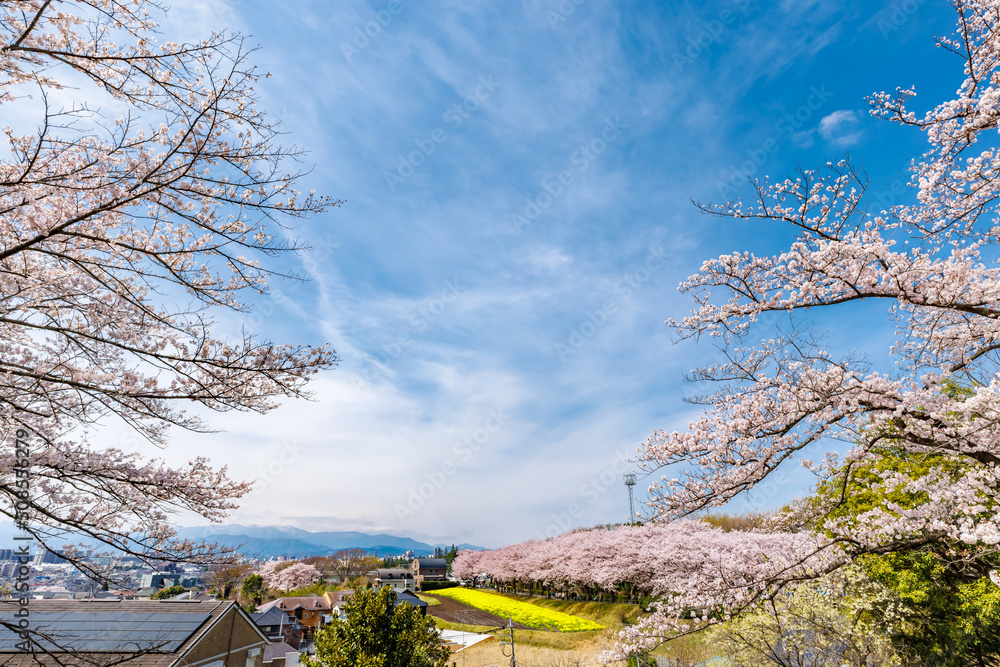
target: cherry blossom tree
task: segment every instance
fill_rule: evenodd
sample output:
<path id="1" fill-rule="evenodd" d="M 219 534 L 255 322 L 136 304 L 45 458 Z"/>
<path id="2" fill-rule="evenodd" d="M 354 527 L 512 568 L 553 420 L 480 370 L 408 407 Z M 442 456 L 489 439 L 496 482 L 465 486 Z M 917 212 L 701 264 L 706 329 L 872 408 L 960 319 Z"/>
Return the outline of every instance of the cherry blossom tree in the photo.
<path id="1" fill-rule="evenodd" d="M 994 0 L 952 0 L 958 16 L 958 31 L 938 44 L 960 62 L 965 74 L 956 97 L 919 114 L 911 108 L 914 89 L 873 95 L 872 115 L 924 132 L 929 148 L 911 164 L 914 202 L 876 211 L 866 194 L 867 178 L 846 159 L 777 182 L 755 181 L 753 199 L 701 207 L 709 213 L 762 225 L 784 225 L 798 235 L 785 251 L 771 257 L 737 252 L 706 261 L 680 288 L 694 297 L 695 309 L 684 319 L 670 322 L 682 339 L 713 338 L 727 355 L 722 363 L 693 372 L 693 380 L 719 383 L 719 390 L 705 398 L 706 411 L 683 431 L 654 432 L 640 452 L 643 465 L 661 478 L 650 485 L 654 519 L 673 520 L 725 505 L 802 459 L 827 492 L 788 513 L 802 529 L 822 529 L 823 542 L 815 547 L 829 562 L 813 571 L 818 576 L 863 555 L 905 551 L 944 541 L 974 545 L 1000 544 L 1000 518 L 995 505 L 1000 467 L 1000 277 L 996 264 L 999 229 L 996 201 L 1000 191 L 1000 158 L 995 137 L 1000 116 L 1000 17 Z M 884 353 L 898 360 L 895 365 L 879 365 L 880 354 L 837 356 L 818 331 L 772 324 L 806 309 L 819 316 L 840 312 L 862 302 L 885 304 L 886 322 L 895 324 L 896 340 Z M 838 512 L 859 473 L 876 476 L 866 484 L 887 500 L 849 517 Z M 799 572 L 764 568 L 749 575 L 747 591 L 778 590 Z M 707 602 L 723 594 L 729 614 L 757 598 L 721 583 L 702 588 Z M 827 446 L 835 438 L 850 444 L 847 452 L 810 463 L 810 451 Z M 897 466 L 879 464 L 887 455 L 926 462 L 919 474 L 903 474 Z"/>
<path id="2" fill-rule="evenodd" d="M 527 583 L 560 591 L 580 590 L 586 593 L 617 590 L 622 586 L 661 599 L 663 610 L 655 622 L 665 615 L 695 614 L 698 619 L 739 607 L 745 601 L 766 592 L 766 582 L 759 574 L 767 571 L 772 577 L 807 578 L 827 565 L 822 553 L 815 555 L 820 541 L 810 533 L 727 532 L 700 521 L 679 520 L 674 522 L 578 531 L 546 540 L 529 541 L 490 551 L 462 551 L 454 561 L 451 572 L 464 580 L 486 575 L 495 584 Z"/>
<path id="3" fill-rule="evenodd" d="M 320 580 L 321 574 L 316 567 L 302 563 L 295 563 L 289 566 L 281 568 L 265 567 L 260 573 L 264 580 L 264 584 L 269 588 L 286 592 L 313 585 Z"/>
<path id="4" fill-rule="evenodd" d="M 21 525 L 45 546 L 60 552 L 64 534 L 83 535 L 103 548 L 160 561 L 219 562 L 225 550 L 176 539 L 167 518 L 179 510 L 219 521 L 250 488 L 202 458 L 172 468 L 142 447 L 165 447 L 171 426 L 204 433 L 206 411 L 271 411 L 281 398 L 304 396 L 308 377 L 336 363 L 331 349 L 273 344 L 245 331 L 233 341 L 215 337 L 212 312 L 247 311 L 249 296 L 264 293 L 278 257 L 300 249 L 276 227 L 340 203 L 295 191 L 297 150 L 280 147 L 276 129 L 256 104 L 254 87 L 259 77 L 242 36 L 218 31 L 195 43 L 158 42 L 157 4 L 143 0 L 11 0 L 0 3 L 0 107 L 11 126 L 2 128 L 5 147 L 0 158 L 0 432 L 6 445 L 0 455 L 1 512 L 13 519 L 18 501 L 29 520 Z M 87 432 L 117 422 L 133 429 L 141 438 L 139 450 L 95 446 Z M 30 485 L 15 484 L 14 436 L 30 449 Z M 101 577 L 71 549 L 63 553 L 82 568 Z"/>

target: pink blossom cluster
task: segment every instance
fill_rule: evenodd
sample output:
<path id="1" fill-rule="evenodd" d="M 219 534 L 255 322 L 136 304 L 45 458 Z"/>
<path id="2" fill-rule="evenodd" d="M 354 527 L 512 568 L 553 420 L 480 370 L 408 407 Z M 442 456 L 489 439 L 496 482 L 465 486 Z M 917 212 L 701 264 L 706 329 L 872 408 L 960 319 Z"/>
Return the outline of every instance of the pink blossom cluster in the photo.
<path id="1" fill-rule="evenodd" d="M 973 543 L 1000 544 L 1000 518 L 992 501 L 1000 492 L 1000 270 L 995 262 L 1000 231 L 996 201 L 1000 201 L 1000 150 L 991 137 L 1000 125 L 1000 27 L 995 0 L 955 0 L 961 16 L 958 34 L 939 43 L 965 60 L 965 78 L 955 99 L 939 104 L 920 117 L 908 109 L 913 90 L 872 96 L 873 114 L 923 131 L 930 147 L 911 167 L 915 203 L 874 211 L 865 194 L 868 179 L 845 160 L 778 182 L 757 182 L 752 201 L 702 207 L 713 214 L 764 224 L 787 226 L 798 235 L 787 250 L 769 258 L 738 251 L 708 261 L 680 287 L 694 298 L 695 310 L 672 324 L 683 338 L 716 337 L 724 348 L 726 361 L 694 372 L 694 380 L 718 383 L 705 412 L 683 430 L 654 432 L 639 452 L 643 466 L 656 477 L 650 487 L 654 515 L 668 520 L 721 506 L 803 459 L 822 483 L 842 470 L 874 461 L 889 446 L 942 461 L 918 479 L 887 473 L 876 489 L 924 499 L 918 507 L 887 506 L 872 510 L 858 522 L 825 524 L 837 538 L 857 551 L 901 548 L 939 536 Z M 745 343 L 754 332 L 765 328 L 761 316 L 813 309 L 841 309 L 862 301 L 883 301 L 897 337 L 886 352 L 900 361 L 883 369 L 861 354 L 833 355 L 821 333 L 791 326 L 768 330 L 760 344 Z M 835 439 L 852 443 L 850 451 L 814 464 L 808 458 L 810 450 Z M 957 462 L 968 471 L 957 480 L 952 472 Z M 831 508 L 815 505 L 817 514 Z"/>
<path id="2" fill-rule="evenodd" d="M 284 565 L 284 563 L 272 561 L 265 564 L 258 572 L 263 578 L 265 586 L 279 591 L 286 592 L 313 585 L 320 580 L 321 574 L 314 566 L 301 563 L 295 563 L 289 566 L 277 569 L 279 565 Z"/>
<path id="3" fill-rule="evenodd" d="M 206 431 L 205 410 L 265 412 L 281 398 L 302 395 L 307 378 L 336 362 L 331 349 L 273 344 L 248 332 L 230 341 L 216 339 L 211 309 L 244 309 L 244 295 L 263 294 L 270 271 L 260 260 L 288 249 L 270 233 L 270 221 L 280 216 L 300 217 L 337 203 L 295 192 L 296 173 L 285 170 L 298 154 L 276 144 L 276 131 L 255 104 L 254 85 L 258 77 L 239 34 L 206 32 L 206 40 L 188 44 L 158 41 L 157 4 L 146 0 L 8 0 L 0 4 L 0 107 L 4 118 L 33 119 L 36 130 L 0 128 L 0 304 L 0 438 L 7 442 L 19 428 L 31 434 L 33 535 L 45 545 L 61 547 L 51 536 L 67 530 L 88 535 L 110 550 L 151 558 L 220 563 L 219 550 L 175 539 L 167 517 L 182 510 L 220 521 L 250 489 L 200 457 L 176 468 L 149 456 L 165 444 L 171 427 Z M 98 424 L 120 424 L 132 430 L 121 442 L 99 447 L 86 431 Z M 0 457 L 4 503 L 17 503 L 10 447 Z M 117 117 L 95 111 L 112 108 Z"/>
<path id="4" fill-rule="evenodd" d="M 685 429 L 656 431 L 640 449 L 639 458 L 652 477 L 650 508 L 658 520 L 672 520 L 726 504 L 802 461 L 830 489 L 859 469 L 871 468 L 889 452 L 927 463 L 926 472 L 905 474 L 889 469 L 877 476 L 870 490 L 888 500 L 858 517 L 836 520 L 829 518 L 843 500 L 836 492 L 793 508 L 802 526 L 822 524 L 842 557 L 913 549 L 941 539 L 996 546 L 1000 541 L 1000 377 L 1000 269 L 997 264 L 1000 235 L 1000 148 L 995 137 L 1000 121 L 1000 6 L 996 0 L 953 0 L 959 18 L 956 35 L 938 40 L 941 47 L 960 58 L 964 78 L 955 96 L 920 113 L 911 110 L 914 89 L 871 96 L 872 115 L 924 132 L 928 149 L 911 162 L 912 201 L 880 211 L 866 193 L 869 179 L 846 159 L 778 181 L 755 181 L 750 200 L 699 207 L 708 213 L 762 225 L 783 225 L 796 235 L 785 251 L 769 257 L 738 251 L 709 260 L 680 287 L 693 297 L 694 309 L 687 317 L 669 322 L 682 338 L 713 337 L 727 358 L 691 374 L 695 381 L 716 383 L 717 389 L 704 398 L 708 408 Z M 800 310 L 831 316 L 862 302 L 885 304 L 885 327 L 896 334 L 883 355 L 897 362 L 881 368 L 881 354 L 833 353 L 822 332 L 801 324 L 804 316 L 773 326 Z M 734 584 L 756 582 L 732 599 L 744 600 L 762 587 L 779 587 L 790 578 L 769 559 L 725 564 Z M 674 628 L 676 608 L 665 607 L 628 632 L 617 656 L 653 646 Z M 850 443 L 848 451 L 809 461 L 811 450 L 830 450 L 834 440 Z M 687 580 L 697 597 L 719 590 L 711 581 Z M 819 571 L 836 567 L 839 557 Z"/>
<path id="5" fill-rule="evenodd" d="M 699 521 L 681 521 L 573 532 L 546 540 L 525 542 L 490 551 L 462 551 L 452 564 L 452 574 L 465 580 L 484 576 L 495 583 L 528 583 L 553 590 L 593 592 L 598 590 L 650 594 L 663 602 L 653 622 L 678 627 L 693 614 L 697 618 L 734 613 L 773 588 L 775 582 L 811 576 L 830 567 L 838 556 L 826 540 L 807 534 L 724 531 Z"/>

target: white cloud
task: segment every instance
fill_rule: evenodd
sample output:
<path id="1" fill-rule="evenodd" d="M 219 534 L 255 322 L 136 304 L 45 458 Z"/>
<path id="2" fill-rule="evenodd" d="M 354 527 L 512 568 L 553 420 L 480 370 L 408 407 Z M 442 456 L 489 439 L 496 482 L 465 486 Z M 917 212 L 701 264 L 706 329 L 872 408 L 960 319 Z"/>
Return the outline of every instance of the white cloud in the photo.
<path id="1" fill-rule="evenodd" d="M 855 112 L 851 110 L 838 110 L 822 118 L 819 125 L 819 132 L 825 140 L 839 146 L 847 146 L 855 144 L 860 141 L 862 133 L 859 126 L 860 122 Z"/>

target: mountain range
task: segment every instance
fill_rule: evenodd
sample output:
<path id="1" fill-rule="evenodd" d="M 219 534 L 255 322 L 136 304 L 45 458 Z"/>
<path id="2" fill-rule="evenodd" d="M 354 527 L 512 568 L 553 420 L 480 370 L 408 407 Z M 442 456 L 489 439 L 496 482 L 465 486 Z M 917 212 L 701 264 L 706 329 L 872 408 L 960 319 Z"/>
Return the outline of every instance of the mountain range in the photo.
<path id="1" fill-rule="evenodd" d="M 342 549 L 359 548 L 380 556 L 397 556 L 412 550 L 418 556 L 431 555 L 435 548 L 450 548 L 450 544 L 429 544 L 409 538 L 385 534 L 374 535 L 352 531 L 313 532 L 291 527 L 257 526 L 233 525 L 182 528 L 177 531 L 179 537 L 204 541 L 237 548 L 247 556 L 261 558 L 283 556 L 299 558 L 326 555 Z M 479 550 L 484 548 L 468 544 L 459 544 L 458 547 Z"/>
<path id="2" fill-rule="evenodd" d="M 280 556 L 295 558 L 327 555 L 342 549 L 359 548 L 382 557 L 401 555 L 412 550 L 418 557 L 433 554 L 435 547 L 450 548 L 450 544 L 430 544 L 409 538 L 385 534 L 372 534 L 350 531 L 313 532 L 291 527 L 257 526 L 246 526 L 234 524 L 179 528 L 178 537 L 235 547 L 247 556 L 265 559 Z M 13 544 L 14 524 L 9 522 L 0 522 L 0 546 L 9 548 Z M 482 547 L 460 543 L 459 547 L 482 551 Z M 75 538 L 67 538 L 65 542 L 76 542 Z M 91 540 L 78 540 L 88 545 Z"/>

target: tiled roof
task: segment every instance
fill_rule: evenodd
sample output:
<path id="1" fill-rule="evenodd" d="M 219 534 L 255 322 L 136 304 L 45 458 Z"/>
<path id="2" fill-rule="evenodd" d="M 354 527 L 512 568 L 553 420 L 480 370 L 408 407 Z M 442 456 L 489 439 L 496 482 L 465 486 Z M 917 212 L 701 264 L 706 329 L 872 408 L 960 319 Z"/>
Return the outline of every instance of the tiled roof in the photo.
<path id="1" fill-rule="evenodd" d="M 317 596 L 310 596 L 306 597 L 290 597 L 282 598 L 266 603 L 260 607 L 260 611 L 265 611 L 273 607 L 288 612 L 300 607 L 309 610 L 330 610 L 330 605 L 328 601 L 325 597 Z"/>
<path id="2" fill-rule="evenodd" d="M 291 646 L 283 642 L 274 642 L 265 647 L 263 653 L 263 663 L 272 662 L 275 658 L 281 658 L 290 653 L 297 653 L 298 651 Z"/>
<path id="3" fill-rule="evenodd" d="M 259 626 L 263 626 L 280 625 L 288 621 L 287 614 L 276 607 L 269 607 L 268 609 L 250 614 L 253 621 Z"/>

